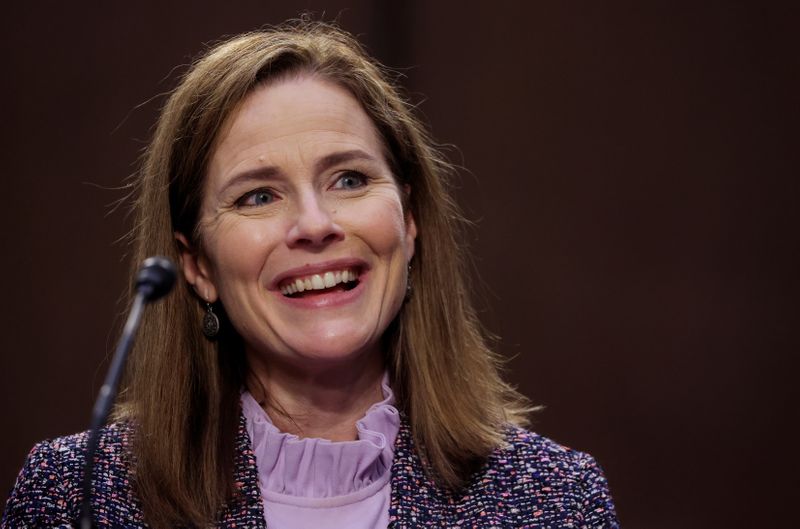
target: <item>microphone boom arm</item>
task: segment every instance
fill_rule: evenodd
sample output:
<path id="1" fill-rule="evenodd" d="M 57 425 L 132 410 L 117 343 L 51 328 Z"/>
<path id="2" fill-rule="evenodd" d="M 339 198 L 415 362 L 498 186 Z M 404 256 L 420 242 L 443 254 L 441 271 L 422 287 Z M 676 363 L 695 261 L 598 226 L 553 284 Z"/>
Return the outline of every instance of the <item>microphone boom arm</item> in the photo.
<path id="1" fill-rule="evenodd" d="M 175 268 L 171 261 L 162 257 L 152 257 L 145 260 L 137 278 L 136 294 L 106 377 L 93 408 L 90 431 L 87 445 L 83 481 L 83 498 L 81 512 L 80 529 L 89 529 L 93 528 L 91 500 L 94 460 L 99 441 L 100 431 L 106 422 L 117 392 L 117 388 L 130 350 L 134 342 L 141 320 L 145 305 L 168 293 L 175 281 Z"/>

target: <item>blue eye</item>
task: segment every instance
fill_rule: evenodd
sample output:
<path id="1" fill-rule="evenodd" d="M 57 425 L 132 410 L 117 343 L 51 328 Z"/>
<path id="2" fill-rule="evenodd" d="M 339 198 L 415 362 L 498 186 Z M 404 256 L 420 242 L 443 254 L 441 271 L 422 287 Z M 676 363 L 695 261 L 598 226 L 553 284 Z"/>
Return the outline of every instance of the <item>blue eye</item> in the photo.
<path id="1" fill-rule="evenodd" d="M 335 189 L 342 189 L 346 190 L 355 189 L 362 187 L 367 184 L 367 177 L 359 172 L 353 171 L 346 171 L 338 178 L 333 187 Z"/>
<path id="2" fill-rule="evenodd" d="M 264 189 L 259 189 L 250 192 L 244 195 L 239 199 L 237 200 L 236 205 L 240 207 L 254 207 L 263 206 L 271 203 L 275 200 L 275 196 L 271 191 Z"/>

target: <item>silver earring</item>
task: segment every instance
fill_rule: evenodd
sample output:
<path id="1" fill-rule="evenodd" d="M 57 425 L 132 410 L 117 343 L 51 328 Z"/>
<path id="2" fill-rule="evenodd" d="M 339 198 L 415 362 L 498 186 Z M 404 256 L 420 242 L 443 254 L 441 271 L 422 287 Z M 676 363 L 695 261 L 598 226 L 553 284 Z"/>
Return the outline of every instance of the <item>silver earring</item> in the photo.
<path id="1" fill-rule="evenodd" d="M 207 338 L 212 339 L 218 335 L 220 327 L 219 319 L 213 311 L 212 304 L 206 301 L 207 310 L 202 321 L 202 332 Z"/>

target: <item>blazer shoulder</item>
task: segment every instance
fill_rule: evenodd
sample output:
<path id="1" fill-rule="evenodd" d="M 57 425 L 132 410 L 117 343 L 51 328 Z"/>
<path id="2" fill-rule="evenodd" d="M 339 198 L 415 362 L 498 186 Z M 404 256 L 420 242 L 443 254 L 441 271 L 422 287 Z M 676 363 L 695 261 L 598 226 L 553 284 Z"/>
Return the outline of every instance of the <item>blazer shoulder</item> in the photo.
<path id="1" fill-rule="evenodd" d="M 88 439 L 88 431 L 38 442 L 27 456 L 6 504 L 0 527 L 53 527 L 68 526 L 78 517 L 82 498 L 82 484 Z M 99 478 L 103 475 L 117 475 L 127 459 L 126 450 L 130 434 L 130 426 L 124 423 L 105 425 L 100 434 L 95 470 L 94 490 L 120 488 Z M 123 487 L 127 490 L 127 478 Z"/>
<path id="2" fill-rule="evenodd" d="M 492 454 L 489 461 L 489 469 L 496 469 L 503 487 L 527 501 L 533 498 L 539 498 L 545 503 L 558 503 L 562 507 L 571 506 L 584 527 L 618 527 L 615 509 L 606 478 L 601 468 L 591 455 L 562 445 L 546 437 L 519 427 L 509 426 L 506 430 L 506 443 Z"/>
<path id="3" fill-rule="evenodd" d="M 509 457 L 517 459 L 533 467 L 544 467 L 560 471 L 566 479 L 579 475 L 584 468 L 592 464 L 596 464 L 591 456 L 583 452 L 568 447 L 546 437 L 520 427 L 508 426 L 505 432 L 505 444 L 495 452 L 494 457 Z"/>

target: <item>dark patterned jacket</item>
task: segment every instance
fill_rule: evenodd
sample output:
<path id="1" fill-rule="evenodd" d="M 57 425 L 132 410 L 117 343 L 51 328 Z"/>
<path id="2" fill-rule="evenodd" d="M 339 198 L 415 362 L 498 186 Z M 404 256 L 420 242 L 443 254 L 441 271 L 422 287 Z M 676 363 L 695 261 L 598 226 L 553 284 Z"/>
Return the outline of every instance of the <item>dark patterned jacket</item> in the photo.
<path id="1" fill-rule="evenodd" d="M 391 481 L 390 528 L 451 527 L 508 528 L 617 528 L 618 524 L 606 481 L 600 469 L 590 456 L 561 446 L 545 438 L 521 429 L 508 428 L 507 446 L 495 451 L 481 470 L 474 475 L 467 487 L 457 494 L 447 492 L 426 477 L 421 460 L 415 451 L 408 423 L 403 420 L 396 443 Z M 82 500 L 82 480 L 87 436 L 86 432 L 36 444 L 29 456 L 8 499 L 0 528 L 77 526 Z M 145 527 L 141 505 L 133 490 L 127 454 L 133 433 L 130 424 L 120 423 L 103 428 L 96 461 L 93 495 L 93 512 L 97 527 Z M 235 479 L 238 494 L 226 506 L 215 523 L 216 527 L 265 528 L 265 523 L 255 458 L 242 417 L 238 431 Z"/>

